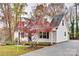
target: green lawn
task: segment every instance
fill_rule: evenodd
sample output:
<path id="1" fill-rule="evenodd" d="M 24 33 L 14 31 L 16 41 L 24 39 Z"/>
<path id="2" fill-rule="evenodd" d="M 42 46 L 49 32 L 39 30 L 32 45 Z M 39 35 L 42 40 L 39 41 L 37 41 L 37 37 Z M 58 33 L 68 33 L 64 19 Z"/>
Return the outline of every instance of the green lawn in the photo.
<path id="1" fill-rule="evenodd" d="M 0 46 L 0 56 L 14 56 L 21 55 L 28 52 L 35 50 L 34 48 L 28 48 L 24 46 L 17 46 L 11 45 L 13 46 L 9 45 L 7 46 Z"/>

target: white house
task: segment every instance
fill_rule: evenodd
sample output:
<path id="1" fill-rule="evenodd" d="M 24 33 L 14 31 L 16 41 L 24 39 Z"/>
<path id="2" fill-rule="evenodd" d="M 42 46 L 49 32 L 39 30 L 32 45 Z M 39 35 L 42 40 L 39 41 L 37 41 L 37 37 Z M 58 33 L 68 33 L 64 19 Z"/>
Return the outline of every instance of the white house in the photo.
<path id="1" fill-rule="evenodd" d="M 52 17 L 51 24 L 53 28 L 51 32 L 41 32 L 33 36 L 32 39 L 33 39 L 32 41 L 36 41 L 36 42 L 48 42 L 52 44 L 54 43 L 59 43 L 60 42 L 68 41 L 69 40 L 68 29 L 66 25 L 67 23 L 66 23 L 66 20 L 64 14 L 56 15 L 56 16 Z M 25 36 L 20 38 L 21 41 L 25 40 L 24 41 L 28 41 L 28 39 L 27 36 Z M 18 37 L 18 31 L 17 32 L 15 32 L 14 38 L 17 38 Z M 34 38 L 34 37 L 36 37 Z M 17 36 L 17 37 L 16 37 Z M 36 38 L 36 39 L 35 39 Z"/>
<path id="2" fill-rule="evenodd" d="M 53 28 L 51 32 L 42 33 L 42 32 L 38 34 L 37 38 L 39 38 L 35 41 L 40 42 L 50 42 L 51 44 L 56 43 L 63 42 L 69 40 L 68 29 L 66 25 L 67 24 L 66 21 L 65 17 L 62 13 L 61 15 L 54 16 L 51 22 Z"/>

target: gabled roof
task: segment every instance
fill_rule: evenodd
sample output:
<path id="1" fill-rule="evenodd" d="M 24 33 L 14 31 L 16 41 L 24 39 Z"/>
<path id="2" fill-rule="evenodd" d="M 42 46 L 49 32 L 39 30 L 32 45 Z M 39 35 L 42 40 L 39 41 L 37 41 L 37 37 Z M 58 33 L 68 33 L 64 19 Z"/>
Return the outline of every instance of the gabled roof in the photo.
<path id="1" fill-rule="evenodd" d="M 62 13 L 62 14 L 54 16 L 52 18 L 51 24 L 53 28 L 56 27 L 58 27 L 64 15 L 64 13 Z"/>

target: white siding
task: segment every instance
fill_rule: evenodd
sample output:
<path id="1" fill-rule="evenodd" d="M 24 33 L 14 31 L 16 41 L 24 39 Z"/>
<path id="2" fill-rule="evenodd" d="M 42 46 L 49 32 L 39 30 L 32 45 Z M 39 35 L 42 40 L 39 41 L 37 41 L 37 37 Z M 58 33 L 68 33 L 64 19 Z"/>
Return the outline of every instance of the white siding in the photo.
<path id="1" fill-rule="evenodd" d="M 53 34 L 53 35 L 51 39 L 53 40 L 53 43 L 56 43 L 57 36 L 57 32 L 55 31 L 51 33 Z"/>
<path id="2" fill-rule="evenodd" d="M 19 36 L 18 37 L 18 32 L 15 32 L 14 35 L 14 40 L 16 40 Z"/>
<path id="3" fill-rule="evenodd" d="M 14 33 L 14 40 L 18 39 L 19 37 L 19 32 L 18 31 Z M 28 37 L 23 37 L 25 38 L 20 37 L 20 41 L 28 41 Z"/>
<path id="4" fill-rule="evenodd" d="M 51 40 L 49 39 L 42 39 L 40 38 L 36 41 L 39 42 L 51 42 Z"/>
<path id="5" fill-rule="evenodd" d="M 62 20 L 59 26 L 58 25 L 57 34 L 57 38 L 56 43 L 57 43 L 69 40 L 68 31 L 66 27 L 65 20 L 64 22 L 64 26 L 62 26 Z M 66 32 L 66 36 L 65 37 L 64 32 Z M 64 18 L 63 17 L 63 19 L 64 19 Z"/>
<path id="6" fill-rule="evenodd" d="M 52 45 L 53 43 L 53 32 L 50 32 L 49 37 L 49 38 L 51 42 Z"/>

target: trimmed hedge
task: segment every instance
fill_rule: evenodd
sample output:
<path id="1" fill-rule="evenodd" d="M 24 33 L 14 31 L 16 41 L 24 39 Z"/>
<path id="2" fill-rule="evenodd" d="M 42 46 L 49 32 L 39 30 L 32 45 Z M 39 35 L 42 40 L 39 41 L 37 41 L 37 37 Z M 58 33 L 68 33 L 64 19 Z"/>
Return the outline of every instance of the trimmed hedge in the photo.
<path id="1" fill-rule="evenodd" d="M 49 42 L 37 42 L 39 43 L 35 42 L 27 42 L 23 41 L 22 40 L 21 45 L 35 45 L 46 46 L 50 46 L 52 44 Z"/>

